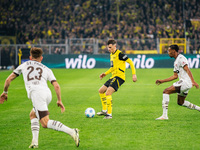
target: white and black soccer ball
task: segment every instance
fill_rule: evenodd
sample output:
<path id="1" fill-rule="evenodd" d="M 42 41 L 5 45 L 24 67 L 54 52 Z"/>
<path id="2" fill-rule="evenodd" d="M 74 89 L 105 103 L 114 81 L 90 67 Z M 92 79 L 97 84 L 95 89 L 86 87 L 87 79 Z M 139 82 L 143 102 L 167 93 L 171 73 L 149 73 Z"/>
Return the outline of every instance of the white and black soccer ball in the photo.
<path id="1" fill-rule="evenodd" d="M 91 118 L 93 118 L 95 115 L 95 110 L 92 108 L 87 108 L 85 111 L 85 113 L 86 117 Z"/>

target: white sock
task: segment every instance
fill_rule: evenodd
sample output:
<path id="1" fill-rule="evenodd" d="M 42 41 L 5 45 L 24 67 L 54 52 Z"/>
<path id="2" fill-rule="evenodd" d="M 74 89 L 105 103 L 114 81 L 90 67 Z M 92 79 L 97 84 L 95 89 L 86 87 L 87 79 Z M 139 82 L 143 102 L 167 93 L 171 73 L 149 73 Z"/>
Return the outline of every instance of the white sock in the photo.
<path id="1" fill-rule="evenodd" d="M 168 117 L 168 110 L 169 98 L 169 94 L 163 94 L 162 109 L 163 107 L 163 117 Z"/>
<path id="2" fill-rule="evenodd" d="M 200 107 L 196 105 L 194 105 L 194 109 L 198 110 L 199 111 L 200 111 Z"/>
<path id="3" fill-rule="evenodd" d="M 36 118 L 35 118 L 31 120 L 31 127 L 33 139 L 32 137 L 32 143 L 38 145 L 39 130 L 40 126 L 39 125 L 39 120 Z"/>
<path id="4" fill-rule="evenodd" d="M 191 103 L 188 101 L 184 101 L 183 105 L 181 105 L 189 108 L 191 107 Z"/>
<path id="5" fill-rule="evenodd" d="M 200 111 L 200 107 L 191 103 L 188 101 L 184 101 L 183 105 L 181 106 L 185 106 L 190 109 L 195 109 L 199 111 Z"/>
<path id="6" fill-rule="evenodd" d="M 72 136 L 74 134 L 74 130 L 66 126 L 60 122 L 58 121 L 53 120 L 49 120 L 47 124 L 47 128 L 54 129 L 55 130 L 64 132 Z"/>

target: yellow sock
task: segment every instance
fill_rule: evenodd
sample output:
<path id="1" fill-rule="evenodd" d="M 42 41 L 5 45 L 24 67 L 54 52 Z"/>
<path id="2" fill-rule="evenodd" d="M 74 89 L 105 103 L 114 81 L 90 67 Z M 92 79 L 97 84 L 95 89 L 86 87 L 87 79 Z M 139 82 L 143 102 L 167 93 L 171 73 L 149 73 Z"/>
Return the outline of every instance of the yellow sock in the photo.
<path id="1" fill-rule="evenodd" d="M 107 114 L 113 115 L 112 114 L 112 97 L 113 96 L 110 95 L 106 96 L 107 102 L 107 106 L 108 110 Z"/>
<path id="2" fill-rule="evenodd" d="M 100 92 L 99 94 L 101 99 L 102 105 L 102 110 L 107 111 L 107 101 L 105 93 L 101 94 Z"/>

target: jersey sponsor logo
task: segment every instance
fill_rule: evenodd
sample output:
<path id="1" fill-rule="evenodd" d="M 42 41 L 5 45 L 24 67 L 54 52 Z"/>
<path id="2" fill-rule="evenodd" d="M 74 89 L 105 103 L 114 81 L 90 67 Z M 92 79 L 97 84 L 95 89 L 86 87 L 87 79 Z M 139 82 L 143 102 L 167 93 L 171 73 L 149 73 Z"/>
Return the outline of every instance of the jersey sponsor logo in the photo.
<path id="1" fill-rule="evenodd" d="M 87 59 L 87 55 L 79 55 L 78 58 L 65 58 L 65 64 L 67 69 L 71 68 L 73 69 L 77 68 L 78 69 L 82 68 L 85 69 L 87 68 L 90 69 L 94 68 L 96 64 L 96 60 L 93 58 L 91 58 Z"/>
<path id="2" fill-rule="evenodd" d="M 115 54 L 114 56 L 113 54 L 111 57 L 111 60 L 115 60 L 116 58 Z"/>

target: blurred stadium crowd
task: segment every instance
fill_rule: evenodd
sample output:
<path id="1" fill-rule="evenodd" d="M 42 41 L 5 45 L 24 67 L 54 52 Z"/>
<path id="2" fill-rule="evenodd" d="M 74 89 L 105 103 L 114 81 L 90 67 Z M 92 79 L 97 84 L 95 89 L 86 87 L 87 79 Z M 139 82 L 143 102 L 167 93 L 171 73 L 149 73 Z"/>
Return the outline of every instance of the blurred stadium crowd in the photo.
<path id="1" fill-rule="evenodd" d="M 15 35 L 17 38 L 17 44 L 37 44 L 42 41 L 42 44 L 50 43 L 54 43 L 58 44 L 64 41 L 58 39 L 81 38 L 94 38 L 101 39 L 114 38 L 119 40 L 122 39 L 133 39 L 128 43 L 132 49 L 143 50 L 156 49 L 155 42 L 156 38 L 186 38 L 194 39 L 190 45 L 192 49 L 200 49 L 200 26 L 192 26 L 190 19 L 196 18 L 200 19 L 200 5 L 199 0 L 185 0 L 184 9 L 182 0 L 93 0 L 22 0 L 8 0 L 4 1 L 1 1 L 0 11 L 1 15 L 0 24 L 0 35 Z M 186 24 L 186 30 L 184 27 L 184 21 Z M 101 53 L 105 52 L 102 47 Z M 46 40 L 39 40 L 41 39 L 48 39 Z"/>

